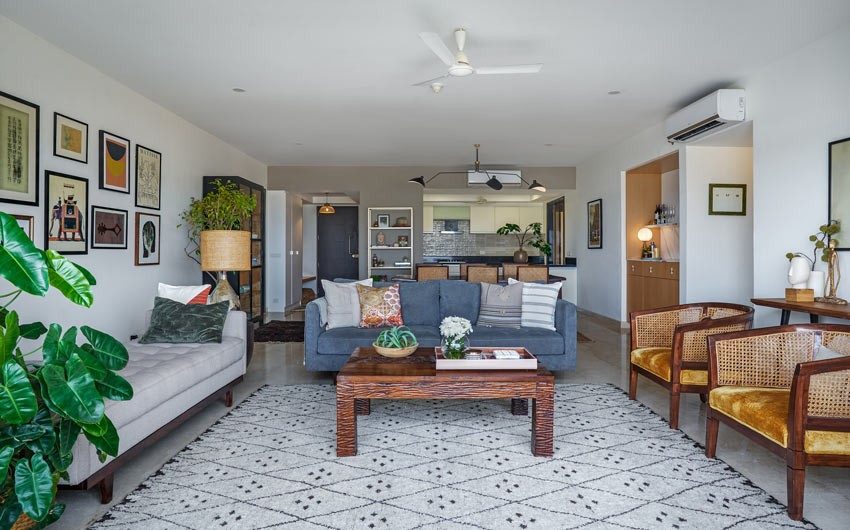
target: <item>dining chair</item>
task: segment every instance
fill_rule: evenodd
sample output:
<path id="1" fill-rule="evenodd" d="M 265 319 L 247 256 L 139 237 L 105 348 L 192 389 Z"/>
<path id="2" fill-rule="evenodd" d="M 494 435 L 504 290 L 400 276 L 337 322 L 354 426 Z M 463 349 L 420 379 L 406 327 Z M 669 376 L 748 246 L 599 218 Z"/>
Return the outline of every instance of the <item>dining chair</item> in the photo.
<path id="1" fill-rule="evenodd" d="M 502 275 L 505 281 L 511 278 L 517 280 L 517 271 L 519 264 L 511 262 L 503 262 L 502 265 Z"/>
<path id="2" fill-rule="evenodd" d="M 467 271 L 469 266 L 488 266 L 483 263 L 460 263 L 460 280 L 467 280 Z"/>
<path id="3" fill-rule="evenodd" d="M 416 281 L 441 280 L 447 280 L 449 271 L 448 266 L 435 264 L 416 264 Z"/>
<path id="4" fill-rule="evenodd" d="M 498 268 L 494 266 L 484 265 L 470 265 L 467 269 L 467 281 L 474 283 L 489 283 L 493 284 L 498 283 Z"/>
<path id="5" fill-rule="evenodd" d="M 521 265 L 517 267 L 516 280 L 523 282 L 531 282 L 544 283 L 548 281 L 549 275 L 549 270 L 547 265 Z"/>

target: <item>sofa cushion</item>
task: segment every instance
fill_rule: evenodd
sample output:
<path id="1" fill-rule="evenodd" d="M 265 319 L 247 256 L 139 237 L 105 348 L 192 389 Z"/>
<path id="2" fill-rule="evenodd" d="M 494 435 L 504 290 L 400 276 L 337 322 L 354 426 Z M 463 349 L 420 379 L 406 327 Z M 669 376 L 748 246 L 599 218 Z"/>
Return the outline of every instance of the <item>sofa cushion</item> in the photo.
<path id="1" fill-rule="evenodd" d="M 221 343 L 223 330 L 229 309 L 229 303 L 225 301 L 209 305 L 185 304 L 161 297 L 156 297 L 150 320 L 150 326 L 138 342 L 143 344 L 162 343 Z"/>
<path id="2" fill-rule="evenodd" d="M 370 328 L 390 326 L 404 326 L 398 283 L 389 287 L 377 288 L 355 284 L 359 297 L 361 314 L 359 323 L 360 327 L 366 327 Z"/>
<path id="3" fill-rule="evenodd" d="M 440 322 L 440 287 L 438 282 L 399 282 L 403 319 L 406 325 L 438 326 Z"/>
<path id="4" fill-rule="evenodd" d="M 225 336 L 221 343 L 147 344 L 132 342 L 127 345 L 129 360 L 127 365 L 120 373 L 133 387 L 134 395 L 132 400 L 117 402 L 106 400 L 106 411 L 116 428 L 120 428 L 189 388 L 216 374 L 242 359 L 245 343 L 239 338 Z"/>
<path id="5" fill-rule="evenodd" d="M 323 355 L 350 355 L 357 347 L 371 347 L 376 337 L 384 328 L 361 328 L 350 327 L 327 330 L 318 337 L 318 354 Z M 427 347 L 434 347 L 440 345 L 440 337 L 436 327 L 412 325 L 408 328 L 414 333 L 420 346 Z"/>
<path id="6" fill-rule="evenodd" d="M 480 295 L 481 288 L 479 283 L 471 283 L 461 280 L 440 280 L 440 320 L 448 316 L 458 316 L 468 319 L 473 325 L 477 323 L 480 306 Z"/>
<path id="7" fill-rule="evenodd" d="M 536 356 L 543 355 L 559 355 L 564 353 L 564 337 L 555 331 L 548 330 L 541 328 L 528 328 L 524 327 L 519 330 L 508 328 L 501 328 L 482 326 L 473 326 L 473 332 L 470 336 L 470 345 L 481 347 L 524 347 Z"/>
<path id="8" fill-rule="evenodd" d="M 522 283 L 507 285 L 481 283 L 481 298 L 478 325 L 485 326 L 519 329 L 521 325 L 523 285 Z"/>
<path id="9" fill-rule="evenodd" d="M 358 326 L 361 316 L 361 310 L 359 296 L 355 286 L 357 285 L 372 286 L 372 278 L 355 282 L 344 282 L 338 283 L 321 280 L 327 306 L 327 315 L 326 322 L 329 329 L 340 327 Z"/>

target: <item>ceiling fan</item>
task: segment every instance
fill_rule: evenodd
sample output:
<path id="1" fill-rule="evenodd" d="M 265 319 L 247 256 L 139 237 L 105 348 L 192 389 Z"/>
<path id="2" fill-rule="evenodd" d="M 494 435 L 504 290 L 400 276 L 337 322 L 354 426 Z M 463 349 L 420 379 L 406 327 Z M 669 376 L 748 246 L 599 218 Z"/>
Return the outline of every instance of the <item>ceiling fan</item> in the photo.
<path id="1" fill-rule="evenodd" d="M 467 32 L 464 28 L 458 28 L 454 33 L 456 45 L 458 51 L 453 54 L 437 34 L 432 32 L 424 32 L 419 34 L 420 37 L 431 50 L 448 68 L 448 72 L 444 75 L 412 85 L 419 86 L 430 85 L 434 93 L 439 93 L 443 86 L 442 80 L 452 77 L 463 77 L 475 74 L 480 75 L 507 74 L 530 74 L 537 73 L 542 69 L 543 63 L 519 65 L 473 67 L 464 50 Z"/>

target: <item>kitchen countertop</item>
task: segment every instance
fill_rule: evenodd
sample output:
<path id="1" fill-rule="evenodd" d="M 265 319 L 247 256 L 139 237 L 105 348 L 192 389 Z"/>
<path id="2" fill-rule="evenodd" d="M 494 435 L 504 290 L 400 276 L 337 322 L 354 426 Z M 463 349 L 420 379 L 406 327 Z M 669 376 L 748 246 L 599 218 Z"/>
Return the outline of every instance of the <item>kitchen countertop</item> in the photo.
<path id="1" fill-rule="evenodd" d="M 513 261 L 513 256 L 423 256 L 423 262 L 428 263 L 441 263 L 450 264 L 471 263 L 500 264 Z M 549 264 L 550 267 L 576 267 L 576 258 L 572 257 L 573 258 L 566 258 L 567 263 L 562 265 Z M 543 258 L 540 256 L 529 256 L 529 260 L 528 264 L 543 264 Z"/>

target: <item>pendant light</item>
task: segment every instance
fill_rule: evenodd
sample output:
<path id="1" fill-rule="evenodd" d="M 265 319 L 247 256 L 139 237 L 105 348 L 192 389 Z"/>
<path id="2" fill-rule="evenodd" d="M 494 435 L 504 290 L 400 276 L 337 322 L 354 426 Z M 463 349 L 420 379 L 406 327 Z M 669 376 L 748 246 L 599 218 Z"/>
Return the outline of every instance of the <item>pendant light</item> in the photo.
<path id="1" fill-rule="evenodd" d="M 541 192 L 546 192 L 547 188 L 535 179 L 529 184 L 517 171 L 516 173 L 509 170 L 493 171 L 480 168 L 479 154 L 480 144 L 474 144 L 475 152 L 475 160 L 473 166 L 473 170 L 477 173 L 483 173 L 489 178 L 484 184 L 494 191 L 500 191 L 503 187 L 503 183 L 496 177 L 499 175 L 510 175 L 519 178 L 523 183 L 527 184 L 529 190 Z M 441 171 L 426 179 L 424 175 L 409 179 L 408 182 L 417 184 L 425 188 L 430 181 L 441 175 L 452 174 L 461 174 L 466 175 L 468 171 Z"/>
<path id="2" fill-rule="evenodd" d="M 329 202 L 328 197 L 328 193 L 325 193 L 326 197 L 325 203 L 318 209 L 318 214 L 335 214 L 335 209 Z"/>

